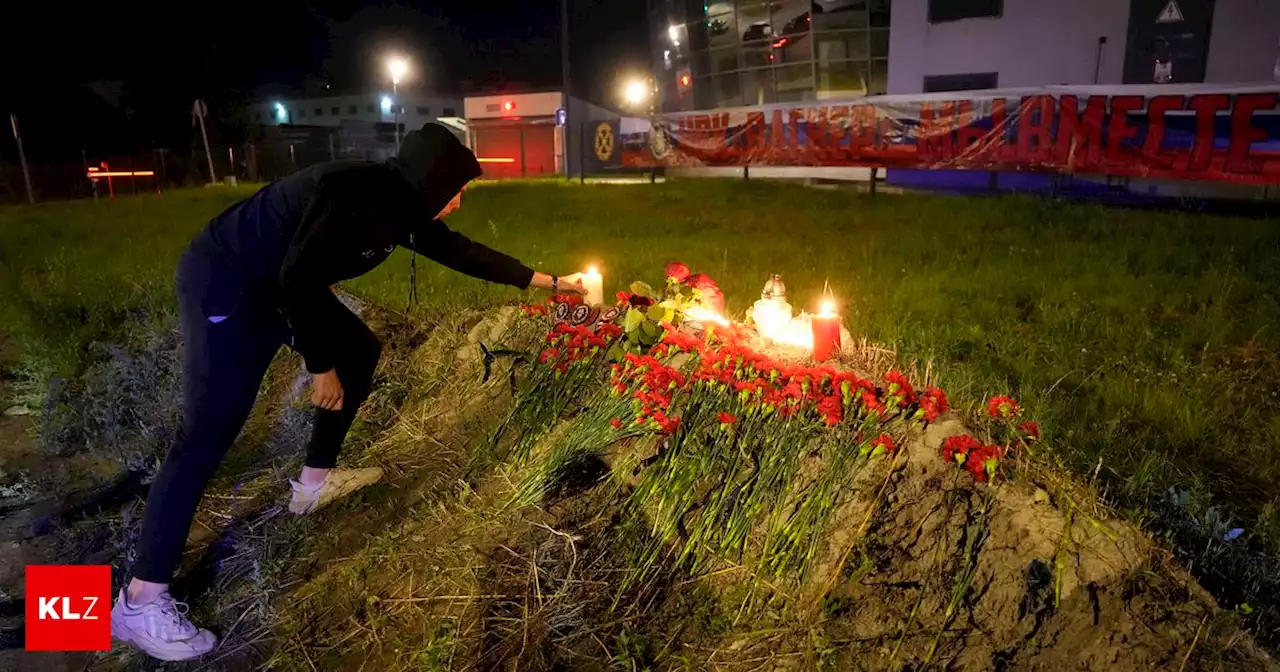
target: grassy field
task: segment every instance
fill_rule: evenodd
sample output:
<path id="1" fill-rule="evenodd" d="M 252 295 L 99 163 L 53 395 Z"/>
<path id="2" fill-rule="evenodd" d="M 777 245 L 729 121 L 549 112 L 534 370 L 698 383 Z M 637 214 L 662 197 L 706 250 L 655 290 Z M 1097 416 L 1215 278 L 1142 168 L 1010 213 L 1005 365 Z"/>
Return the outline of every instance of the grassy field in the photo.
<path id="1" fill-rule="evenodd" d="M 596 262 L 606 273 L 606 293 L 637 279 L 660 280 L 662 264 L 677 258 L 721 281 L 731 311 L 741 315 L 771 273 L 781 273 L 796 305 L 812 308 L 825 281 L 831 283 L 851 332 L 895 348 L 903 362 L 928 363 L 957 402 L 976 407 L 988 394 L 1011 393 L 1028 406 L 1062 464 L 1094 479 L 1110 498 L 1142 517 L 1173 487 L 1191 491 L 1200 511 L 1210 504 L 1225 508 L 1261 549 L 1280 550 L 1280 362 L 1275 354 L 1280 343 L 1280 231 L 1270 222 L 1060 204 L 1025 198 L 971 199 L 921 196 L 875 197 L 756 182 L 691 181 L 654 185 L 503 184 L 470 190 L 450 225 L 545 271 L 566 273 Z M 0 209 L 0 328 L 23 354 L 17 364 L 35 395 L 46 377 L 75 371 L 85 343 L 127 329 L 148 328 L 173 312 L 172 269 L 186 242 L 211 216 L 247 191 L 204 190 L 100 202 L 81 202 Z M 465 308 L 514 302 L 522 293 L 480 283 L 419 259 L 419 303 L 410 313 L 429 322 Z M 403 310 L 408 300 L 409 255 L 401 251 L 375 272 L 349 284 L 349 290 L 387 308 Z"/>

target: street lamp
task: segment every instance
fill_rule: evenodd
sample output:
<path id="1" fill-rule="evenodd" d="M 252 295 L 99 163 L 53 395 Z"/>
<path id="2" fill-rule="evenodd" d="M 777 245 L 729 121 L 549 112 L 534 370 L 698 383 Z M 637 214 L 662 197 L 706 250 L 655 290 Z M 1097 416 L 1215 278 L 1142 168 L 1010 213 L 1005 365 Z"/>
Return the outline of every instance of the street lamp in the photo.
<path id="1" fill-rule="evenodd" d="M 654 84 L 651 78 L 643 77 L 638 77 L 625 81 L 622 92 L 625 103 L 633 109 L 639 110 L 646 109 L 650 112 L 653 112 L 654 94 Z"/>
<path id="2" fill-rule="evenodd" d="M 390 57 L 386 63 L 387 71 L 391 78 L 393 85 L 393 101 L 396 155 L 398 156 L 400 149 L 400 139 L 399 114 L 401 105 L 398 99 L 398 85 L 408 71 L 408 64 L 406 60 L 397 56 Z"/>

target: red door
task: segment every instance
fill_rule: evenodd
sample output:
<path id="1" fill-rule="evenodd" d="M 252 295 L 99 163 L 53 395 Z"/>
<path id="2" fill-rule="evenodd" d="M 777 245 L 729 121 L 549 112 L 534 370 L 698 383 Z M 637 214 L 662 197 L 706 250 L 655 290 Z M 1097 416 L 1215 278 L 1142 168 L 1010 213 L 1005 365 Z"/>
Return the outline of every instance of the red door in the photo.
<path id="1" fill-rule="evenodd" d="M 474 143 L 473 150 L 480 161 L 484 179 L 504 179 L 522 177 L 521 152 L 521 127 L 515 126 L 493 128 L 479 128 L 474 130 Z"/>

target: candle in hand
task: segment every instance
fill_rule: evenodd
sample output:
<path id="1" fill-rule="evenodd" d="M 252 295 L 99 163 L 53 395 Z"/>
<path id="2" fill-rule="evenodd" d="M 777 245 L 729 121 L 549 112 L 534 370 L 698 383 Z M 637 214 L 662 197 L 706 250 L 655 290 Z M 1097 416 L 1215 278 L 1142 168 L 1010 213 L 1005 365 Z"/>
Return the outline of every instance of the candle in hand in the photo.
<path id="1" fill-rule="evenodd" d="M 836 314 L 834 301 L 824 299 L 819 313 L 811 318 L 814 349 L 813 354 L 815 362 L 825 362 L 841 349 L 841 328 L 840 317 Z"/>
<path id="2" fill-rule="evenodd" d="M 592 266 L 580 277 L 587 292 L 585 301 L 588 305 L 595 306 L 603 305 L 604 301 L 603 284 L 603 279 L 596 267 Z"/>

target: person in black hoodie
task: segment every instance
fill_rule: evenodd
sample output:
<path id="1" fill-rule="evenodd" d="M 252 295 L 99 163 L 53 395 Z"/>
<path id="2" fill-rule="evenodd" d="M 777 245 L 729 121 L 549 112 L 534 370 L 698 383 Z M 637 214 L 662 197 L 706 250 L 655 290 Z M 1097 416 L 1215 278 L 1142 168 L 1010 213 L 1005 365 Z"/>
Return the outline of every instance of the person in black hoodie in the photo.
<path id="1" fill-rule="evenodd" d="M 466 275 L 506 285 L 585 293 L 579 280 L 538 273 L 513 258 L 472 241 L 446 227 L 439 218 L 458 208 L 463 187 L 482 174 L 478 160 L 446 127 L 431 123 L 405 136 L 399 157 L 382 163 L 338 161 L 314 166 L 271 184 L 214 218 L 192 243 L 179 264 L 176 281 L 184 339 L 184 402 L 182 426 L 150 488 L 130 584 L 120 592 L 111 614 L 113 635 L 162 660 L 194 658 L 214 648 L 216 637 L 185 618 L 185 606 L 167 593 L 202 492 L 246 421 L 271 360 L 283 344 L 300 353 L 312 377 L 316 418 L 302 473 L 292 484 L 290 511 L 302 515 L 382 478 L 380 468 L 335 469 L 342 442 L 369 389 L 381 350 L 377 337 L 330 291 L 332 284 L 370 272 L 400 245 Z"/>

